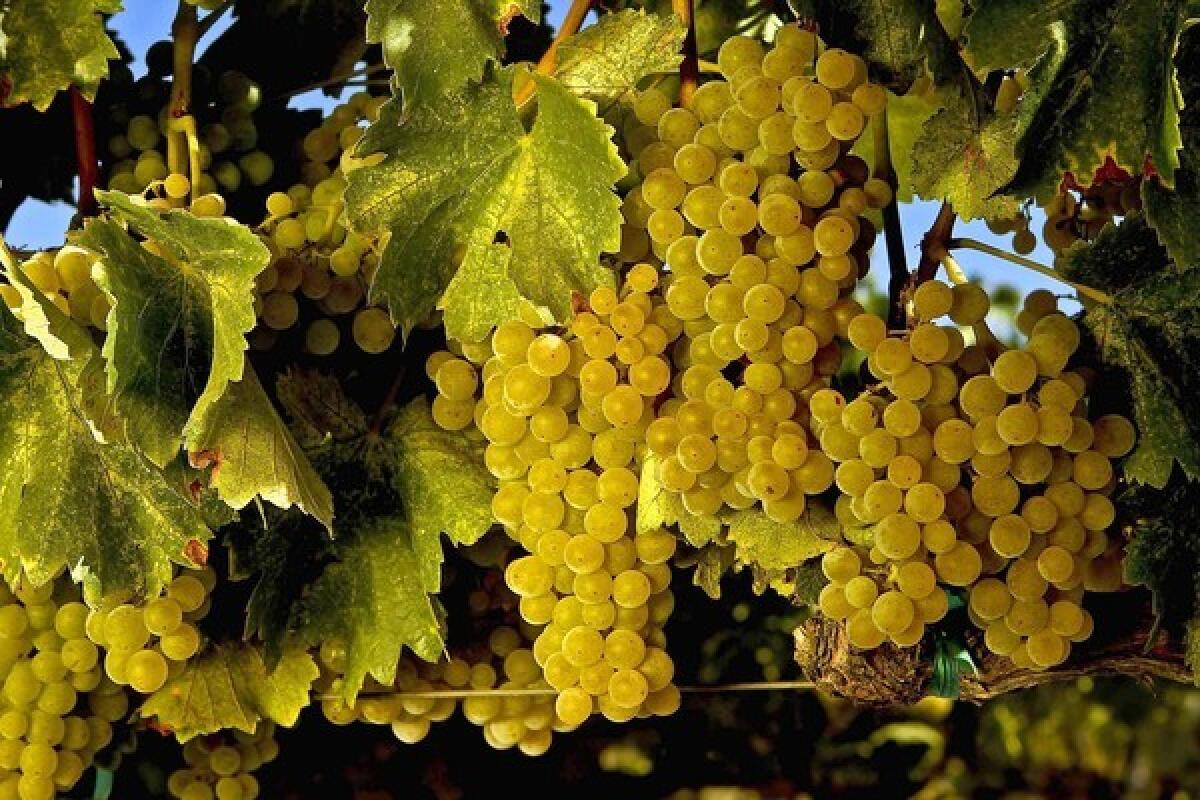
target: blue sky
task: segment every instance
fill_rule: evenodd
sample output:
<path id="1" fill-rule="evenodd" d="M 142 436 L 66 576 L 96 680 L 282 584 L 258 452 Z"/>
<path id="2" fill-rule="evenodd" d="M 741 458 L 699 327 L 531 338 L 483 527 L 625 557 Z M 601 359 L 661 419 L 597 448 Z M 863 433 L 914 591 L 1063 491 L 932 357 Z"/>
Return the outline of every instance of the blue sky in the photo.
<path id="1" fill-rule="evenodd" d="M 113 26 L 135 55 L 132 67 L 136 76 L 145 74 L 145 65 L 141 58 L 150 44 L 167 36 L 176 4 L 162 0 L 124 0 L 124 10 L 113 17 Z M 8 228 L 8 238 L 15 245 L 25 248 L 46 248 L 60 245 L 73 210 L 70 206 L 29 201 L 18 210 Z M 981 276 L 986 284 L 1008 283 L 1023 291 L 1045 287 L 1062 294 L 1065 287 L 1027 270 L 973 251 L 959 253 L 960 261 L 969 274 Z M 904 226 L 905 244 L 915 264 L 919 240 L 936 216 L 937 204 L 918 202 L 901 205 L 901 218 Z M 973 237 L 1007 249 L 1007 238 L 992 235 L 980 221 L 958 225 L 958 235 Z M 293 105 L 300 108 L 330 108 L 336 101 L 315 91 L 293 99 Z M 887 266 L 882 240 L 873 253 L 872 279 L 886 283 Z M 550 0 L 550 22 L 555 25 L 560 22 L 569 4 L 569 0 Z M 1038 248 L 1031 257 L 1044 264 L 1052 264 L 1053 256 L 1039 239 Z M 228 15 L 207 34 L 206 41 L 210 41 L 229 25 Z M 1039 232 L 1043 219 L 1035 208 L 1033 230 Z"/>

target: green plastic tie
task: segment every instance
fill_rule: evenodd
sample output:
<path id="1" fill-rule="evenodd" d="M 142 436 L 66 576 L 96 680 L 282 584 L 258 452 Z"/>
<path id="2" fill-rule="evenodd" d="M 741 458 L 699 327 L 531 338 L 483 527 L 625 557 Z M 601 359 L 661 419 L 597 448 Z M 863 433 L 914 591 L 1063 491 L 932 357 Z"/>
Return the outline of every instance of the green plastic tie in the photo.
<path id="1" fill-rule="evenodd" d="M 968 668 L 977 675 L 978 669 L 969 652 L 959 637 L 951 637 L 942 632 L 938 632 L 935 637 L 934 667 L 930 690 L 936 696 L 953 699 L 957 699 L 960 695 L 961 674 Z"/>
<path id="2" fill-rule="evenodd" d="M 95 771 L 95 786 L 93 794 L 93 800 L 109 800 L 112 793 L 115 773 L 109 769 L 101 767 L 97 767 Z"/>

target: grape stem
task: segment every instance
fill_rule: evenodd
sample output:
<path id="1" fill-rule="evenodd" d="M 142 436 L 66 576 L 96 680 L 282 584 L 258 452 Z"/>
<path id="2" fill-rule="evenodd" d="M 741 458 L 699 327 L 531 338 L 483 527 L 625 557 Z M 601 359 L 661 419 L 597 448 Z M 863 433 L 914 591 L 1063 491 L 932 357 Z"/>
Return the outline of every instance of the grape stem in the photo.
<path id="1" fill-rule="evenodd" d="M 986 320 L 982 320 L 971 326 L 976 338 L 976 343 L 983 348 L 992 361 L 1007 349 L 995 334 Z M 965 271 L 952 254 L 946 252 L 942 259 L 942 265 L 950 282 L 959 285 L 969 283 L 969 279 Z"/>
<path id="2" fill-rule="evenodd" d="M 406 370 L 401 366 L 376 414 L 369 431 L 369 436 L 378 436 L 383 430 L 390 412 L 396 405 L 397 398 L 406 376 Z"/>
<path id="3" fill-rule="evenodd" d="M 888 290 L 889 297 L 888 330 L 900 330 L 906 328 L 904 293 L 911 279 L 904 246 L 903 233 L 897 199 L 897 177 L 891 161 L 889 126 L 886 108 L 872 123 L 874 163 L 873 176 L 887 183 L 892 193 L 891 200 L 882 210 L 886 248 L 890 275 Z"/>
<path id="4" fill-rule="evenodd" d="M 972 249 L 1008 261 L 1055 280 L 1072 288 L 1083 297 L 1103 305 L 1110 305 L 1114 302 L 1111 295 L 1091 287 L 1068 280 L 1056 271 L 1033 260 L 998 248 L 968 237 L 950 238 L 945 245 L 950 248 Z"/>
<path id="5" fill-rule="evenodd" d="M 690 109 L 695 92 L 699 85 L 700 70 L 693 4 L 692 0 L 672 0 L 672 9 L 686 30 L 683 48 L 683 59 L 680 65 L 680 102 L 682 107 Z"/>
<path id="6" fill-rule="evenodd" d="M 77 87 L 73 85 L 70 90 L 70 96 L 74 129 L 74 136 L 79 184 L 77 211 L 80 217 L 91 217 L 97 213 L 98 208 L 94 192 L 98 179 L 98 164 L 96 152 L 94 122 L 91 103 L 83 96 Z"/>
<path id="7" fill-rule="evenodd" d="M 558 67 L 557 51 L 562 42 L 579 31 L 593 4 L 593 0 L 573 0 L 551 44 L 538 63 L 535 69 L 536 73 L 542 75 L 552 75 Z M 516 93 L 514 101 L 518 107 L 524 106 L 536 90 L 536 82 L 529 78 Z"/>
<path id="8" fill-rule="evenodd" d="M 939 266 L 948 250 L 948 243 L 951 239 L 956 218 L 955 212 L 949 202 L 944 201 L 934 222 L 921 241 L 921 257 L 914 277 L 913 288 L 935 277 Z"/>
<path id="9" fill-rule="evenodd" d="M 167 114 L 172 121 L 189 115 L 192 89 L 192 69 L 196 46 L 200 32 L 196 7 L 180 0 L 171 31 L 173 40 L 173 74 L 172 87 Z M 167 137 L 168 153 L 168 167 L 172 173 L 186 174 L 189 159 L 186 134 L 181 130 L 170 130 Z M 199 179 L 199 174 L 190 176 L 194 184 Z"/>

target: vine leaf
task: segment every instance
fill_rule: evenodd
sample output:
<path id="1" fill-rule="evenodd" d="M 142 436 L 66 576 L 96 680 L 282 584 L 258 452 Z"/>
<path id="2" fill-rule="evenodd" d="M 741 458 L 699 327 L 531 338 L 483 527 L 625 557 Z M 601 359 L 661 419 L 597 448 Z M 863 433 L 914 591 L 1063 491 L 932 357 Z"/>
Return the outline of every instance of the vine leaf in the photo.
<path id="1" fill-rule="evenodd" d="M 487 62 L 500 60 L 504 50 L 504 38 L 509 22 L 519 14 L 537 24 L 541 17 L 541 3 L 537 0 L 367 0 L 367 41 L 382 45 L 385 63 L 394 70 L 396 83 L 403 92 L 406 105 L 439 103 L 444 96 L 481 77 Z"/>
<path id="2" fill-rule="evenodd" d="M 1086 179 L 1110 157 L 1136 175 L 1148 161 L 1165 185 L 1173 186 L 1182 142 L 1179 127 L 1180 98 L 1171 55 L 1175 52 L 1186 9 L 1186 0 L 1130 0 L 1114 3 L 1077 0 L 1053 7 L 1057 17 L 1046 30 L 1021 35 L 1023 23 L 1012 26 L 990 53 L 985 46 L 986 61 L 1008 56 L 1028 60 L 1036 42 L 1041 45 L 1032 69 L 1040 67 L 1035 111 L 1016 146 L 1021 163 L 1005 192 L 1046 195 L 1054 190 L 1065 171 Z M 1013 19 L 1025 15 L 1032 24 L 1043 20 L 1049 5 L 1031 0 L 992 0 L 977 9 L 966 30 L 973 43 L 982 42 Z"/>
<path id="3" fill-rule="evenodd" d="M 913 160 L 910 156 L 930 119 L 942 109 L 935 92 L 925 94 L 910 93 L 902 95 L 889 95 L 886 118 L 888 126 L 890 149 L 894 156 L 891 162 L 896 175 L 896 200 L 900 203 L 912 202 L 914 195 Z M 874 136 L 863 136 L 856 143 L 853 150 L 871 166 L 877 163 L 874 151 Z"/>
<path id="4" fill-rule="evenodd" d="M 1126 549 L 1124 564 L 1125 582 L 1131 585 L 1143 585 L 1152 592 L 1154 613 L 1159 622 L 1173 628 L 1187 622 L 1189 637 L 1189 664 L 1197 668 L 1195 642 L 1190 638 L 1195 632 L 1195 618 L 1200 608 L 1200 586 L 1195 578 L 1200 570 L 1200 541 L 1188 522 L 1200 498 L 1200 491 L 1195 484 L 1177 482 L 1164 492 L 1136 489 L 1123 499 L 1122 506 L 1137 521 Z"/>
<path id="5" fill-rule="evenodd" d="M 422 567 L 412 529 L 400 514 L 361 520 L 353 531 L 341 534 L 346 541 L 338 546 L 338 557 L 309 588 L 300 608 L 294 612 L 298 633 L 307 644 L 314 645 L 326 640 L 340 640 L 348 650 L 343 683 L 346 702 L 353 702 L 367 675 L 385 685 L 392 683 L 402 648 L 406 646 L 426 661 L 435 661 L 444 650 L 438 608 L 421 582 Z"/>
<path id="6" fill-rule="evenodd" d="M 230 553 L 230 580 L 241 581 L 257 577 L 246 606 L 245 639 L 257 638 L 263 642 L 264 657 L 269 669 L 277 663 L 289 642 L 288 629 L 293 604 L 333 558 L 334 546 L 326 530 L 314 519 L 294 509 L 284 512 L 268 514 L 266 524 L 255 514 L 245 514 L 240 525 L 229 531 L 226 538 Z"/>
<path id="7" fill-rule="evenodd" d="M 488 470 L 480 468 L 483 463 L 483 445 L 479 440 L 438 427 L 426 402 L 421 398 L 403 409 L 389 427 L 385 439 L 393 454 L 396 489 L 407 512 L 423 587 L 432 594 L 440 590 L 440 568 L 442 557 L 440 535 L 444 532 L 455 544 L 470 545 L 479 540 L 492 526 L 491 501 L 495 491 L 495 482 Z"/>
<path id="8" fill-rule="evenodd" d="M 140 712 L 143 718 L 156 717 L 160 725 L 171 730 L 180 741 L 223 730 L 235 729 L 252 733 L 261 720 L 266 719 L 286 727 L 294 725 L 300 713 L 310 702 L 309 691 L 320 672 L 315 661 L 302 647 L 291 646 L 272 669 L 268 669 L 258 648 L 250 643 L 216 643 L 200 655 L 188 661 L 181 672 L 168 680 L 164 686 L 145 700 Z"/>
<path id="9" fill-rule="evenodd" d="M 686 31 L 674 15 L 651 15 L 635 10 L 625 10 L 616 13 L 603 15 L 597 23 L 564 40 L 558 48 L 558 68 L 555 75 L 562 84 L 572 91 L 597 103 L 603 112 L 633 92 L 641 80 L 649 75 L 674 72 L 682 59 L 681 50 Z"/>
<path id="10" fill-rule="evenodd" d="M 442 533 L 455 545 L 472 545 L 493 525 L 490 504 L 495 485 L 483 462 L 483 443 L 477 437 L 444 431 L 435 426 L 428 404 L 422 398 L 403 408 L 382 435 L 370 431 L 336 382 L 326 381 L 314 373 L 292 373 L 281 382 L 280 396 L 286 408 L 310 434 L 308 442 L 322 437 L 313 458 L 329 483 L 343 490 L 351 500 L 338 518 L 333 559 L 281 619 L 259 621 L 274 631 L 293 630 L 309 645 L 334 638 L 347 646 L 346 697 L 352 701 L 368 675 L 385 684 L 393 682 L 400 651 L 406 646 L 423 659 L 436 660 L 443 650 L 441 611 L 433 596 L 441 588 Z"/>
<path id="11" fill-rule="evenodd" d="M 480 247 L 476 257 L 465 261 L 449 282 L 439 304 L 444 310 L 443 322 L 447 331 L 456 331 L 461 341 L 481 341 L 489 335 L 492 329 L 509 320 L 518 318 L 523 302 L 521 292 L 507 272 L 507 265 L 512 253 L 506 245 L 497 244 Z M 485 292 L 480 288 L 490 284 L 490 290 Z"/>
<path id="12" fill-rule="evenodd" d="M 246 364 L 241 381 L 228 384 L 222 396 L 215 403 L 199 408 L 186 430 L 187 448 L 194 462 L 212 462 L 211 482 L 221 498 L 233 508 L 244 508 L 257 496 L 283 509 L 295 505 L 332 531 L 333 503 L 331 493 L 293 437 L 263 389 L 252 367 Z"/>
<path id="13" fill-rule="evenodd" d="M 178 209 L 163 214 L 131 202 L 128 196 L 118 192 L 97 192 L 98 200 L 139 233 L 157 242 L 167 257 L 158 257 L 141 246 L 114 220 L 97 219 L 90 222 L 78 241 L 101 256 L 104 262 L 96 280 L 112 302 L 104 348 L 108 389 L 118 414 L 126 419 L 127 436 L 154 462 L 162 466 L 177 455 L 184 429 L 208 413 L 230 384 L 243 378 L 246 333 L 254 327 L 253 279 L 269 262 L 270 252 L 251 230 L 225 219 L 201 219 Z"/>
<path id="14" fill-rule="evenodd" d="M 798 520 L 790 523 L 776 523 L 760 510 L 737 511 L 726 516 L 728 541 L 735 546 L 737 559 L 743 563 L 756 565 L 768 570 L 793 568 L 821 555 L 833 547 L 840 537 L 840 525 L 830 511 L 813 503 Z"/>
<path id="15" fill-rule="evenodd" d="M 1013 198 L 995 194 L 1015 173 L 1017 166 L 1013 145 L 1019 119 L 1013 115 L 998 117 L 980 108 L 971 96 L 950 95 L 946 106 L 925 123 L 912 148 L 911 177 L 913 189 L 922 199 L 947 199 L 963 219 L 1010 217 L 1018 210 L 1018 202 Z"/>
<path id="16" fill-rule="evenodd" d="M 1169 266 L 1167 257 L 1141 215 L 1129 215 L 1120 226 L 1106 228 L 1091 246 L 1074 250 L 1062 268 L 1071 279 L 1083 281 L 1113 294 L 1113 303 L 1088 308 L 1083 320 L 1094 335 L 1104 361 L 1127 374 L 1127 384 L 1138 430 L 1138 443 L 1124 464 L 1124 474 L 1132 480 L 1158 488 L 1166 487 L 1177 462 L 1189 479 L 1200 480 L 1200 406 L 1196 401 L 1198 366 L 1195 357 L 1200 344 L 1200 269 L 1177 270 Z"/>
<path id="17" fill-rule="evenodd" d="M 22 569 L 38 584 L 70 567 L 92 597 L 130 597 L 156 594 L 171 577 L 173 563 L 195 566 L 188 552 L 212 537 L 203 515 L 163 473 L 123 441 L 100 443 L 84 411 L 83 379 L 89 365 L 98 362 L 99 352 L 80 349 L 61 359 L 52 358 L 37 340 L 26 335 L 17 319 L 5 308 L 0 309 L 0 462 L 6 466 L 0 473 L 0 558 L 6 578 L 15 579 Z M 21 314 L 31 316 L 36 308 L 58 332 L 75 325 L 47 300 L 44 305 L 26 302 Z M 16 269 L 6 275 L 27 297 L 32 284 Z"/>
<path id="18" fill-rule="evenodd" d="M 1183 32 L 1175 59 L 1184 106 L 1180 119 L 1181 134 L 1184 144 L 1173 190 L 1154 178 L 1143 181 L 1143 199 L 1146 216 L 1179 268 L 1200 264 L 1200 238 L 1195 233 L 1195 210 L 1200 204 L 1200 25 L 1193 24 Z"/>
<path id="19" fill-rule="evenodd" d="M 0 106 L 29 102 L 40 111 L 46 111 L 58 92 L 74 85 L 89 99 L 94 99 L 100 81 L 108 76 L 108 60 L 121 58 L 118 49 L 106 32 L 103 15 L 121 11 L 121 0 L 11 0 L 0 9 L 0 87 L 10 83 L 11 89 L 6 97 L 0 89 Z"/>
<path id="20" fill-rule="evenodd" d="M 383 302 L 406 333 L 440 303 L 455 324 L 446 331 L 452 337 L 486 323 L 479 317 L 488 313 L 466 310 L 465 298 L 490 300 L 496 281 L 511 280 L 521 295 L 564 320 L 570 313 L 570 295 L 613 283 L 613 275 L 599 263 L 599 253 L 619 248 L 621 215 L 613 186 L 626 171 L 611 139 L 612 129 L 596 117 L 594 103 L 577 97 L 552 78 L 533 76 L 538 86 L 537 116 L 527 132 L 512 98 L 513 67 L 443 98 L 437 105 L 403 112 L 397 100 L 390 101 L 359 143 L 359 154 L 383 153 L 382 162 L 352 172 L 345 197 L 351 222 L 361 230 L 391 233 L 371 291 L 372 301 Z M 451 308 L 443 296 L 453 279 L 465 272 L 450 298 L 463 307 Z M 501 258 L 495 246 L 502 246 L 508 258 Z"/>

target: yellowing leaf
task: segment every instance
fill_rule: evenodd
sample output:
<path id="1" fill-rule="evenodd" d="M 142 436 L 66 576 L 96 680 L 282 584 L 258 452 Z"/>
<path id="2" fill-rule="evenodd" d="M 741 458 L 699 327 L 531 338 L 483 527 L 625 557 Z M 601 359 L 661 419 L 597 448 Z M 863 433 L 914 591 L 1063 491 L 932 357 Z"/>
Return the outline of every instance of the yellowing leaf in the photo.
<path id="1" fill-rule="evenodd" d="M 228 384 L 222 396 L 215 403 L 198 410 L 187 430 L 187 448 L 194 458 L 213 463 L 212 484 L 222 499 L 234 508 L 243 509 L 256 495 L 281 508 L 295 505 L 332 529 L 333 505 L 332 496 L 266 395 L 253 369 L 247 363 L 240 381 Z"/>
<path id="2" fill-rule="evenodd" d="M 294 646 L 286 650 L 273 670 L 268 669 L 258 648 L 246 643 L 216 644 L 186 663 L 183 670 L 145 701 L 139 712 L 143 718 L 156 717 L 160 725 L 171 730 L 180 741 L 223 730 L 234 729 L 252 733 L 261 720 L 270 720 L 287 727 L 294 725 L 301 710 L 309 704 L 309 689 L 320 672 L 313 658 L 302 648 Z"/>
<path id="3" fill-rule="evenodd" d="M 649 75 L 673 72 L 678 68 L 685 31 L 673 14 L 652 15 L 638 10 L 627 10 L 602 15 L 597 23 L 563 41 L 558 50 L 558 67 L 555 76 L 563 85 L 577 94 L 593 100 L 604 110 L 633 91 L 641 80 Z"/>
<path id="4" fill-rule="evenodd" d="M 0 563 L 6 576 L 13 580 L 23 568 L 38 584 L 68 567 L 88 583 L 90 592 L 103 597 L 155 594 L 170 577 L 173 563 L 192 564 L 187 552 L 191 543 L 207 541 L 212 535 L 200 512 L 147 460 L 123 442 L 98 442 L 86 414 L 80 385 L 86 368 L 100 354 L 83 352 L 69 360 L 55 360 L 36 340 L 27 336 L 7 308 L 0 308 L 0 464 Z M 50 305 L 48 314 L 54 325 L 69 329 L 73 324 Z"/>
<path id="5" fill-rule="evenodd" d="M 390 102 L 364 136 L 358 153 L 383 153 L 382 162 L 352 172 L 346 193 L 347 213 L 357 229 L 391 234 L 372 288 L 372 299 L 385 304 L 406 333 L 441 302 L 451 323 L 446 332 L 456 337 L 464 330 L 477 331 L 492 318 L 483 301 L 492 299 L 494 287 L 511 281 L 522 296 L 550 309 L 560 321 L 570 315 L 570 294 L 613 283 L 613 275 L 599 263 L 600 252 L 619 249 L 621 214 L 613 186 L 625 170 L 611 139 L 612 129 L 596 117 L 594 104 L 574 96 L 555 80 L 537 75 L 537 115 L 528 132 L 512 100 L 513 69 L 508 68 L 448 96 L 435 105 L 403 111 L 397 101 Z M 443 297 L 451 283 L 461 275 L 449 300 Z"/>
<path id="6" fill-rule="evenodd" d="M 0 106 L 29 102 L 40 111 L 47 110 L 58 91 L 77 85 L 86 97 L 93 98 L 100 81 L 108 75 L 108 60 L 120 58 L 120 53 L 106 32 L 103 14 L 111 14 L 122 10 L 120 0 L 10 0 L 0 7 L 0 88 L 6 81 L 12 84 L 7 97 L 0 91 Z"/>
<path id="7" fill-rule="evenodd" d="M 171 255 L 172 263 L 145 250 L 113 220 L 92 220 L 78 241 L 104 258 L 97 280 L 112 302 L 104 348 L 109 393 L 113 398 L 116 413 L 125 418 L 128 437 L 156 463 L 163 465 L 177 455 L 185 427 L 209 411 L 230 384 L 242 378 L 247 333 L 256 322 L 253 306 L 253 279 L 269 263 L 269 251 L 252 231 L 227 219 L 201 219 L 179 210 L 162 213 L 132 203 L 127 195 L 118 192 L 97 192 L 98 199 L 145 237 L 153 239 Z"/>
<path id="8" fill-rule="evenodd" d="M 840 535 L 840 527 L 831 512 L 814 502 L 796 522 L 778 523 L 770 519 L 760 510 L 737 511 L 727 516 L 729 542 L 735 545 L 737 558 L 740 562 L 754 564 L 766 569 L 782 569 L 797 566 L 824 553 L 833 547 Z"/>

